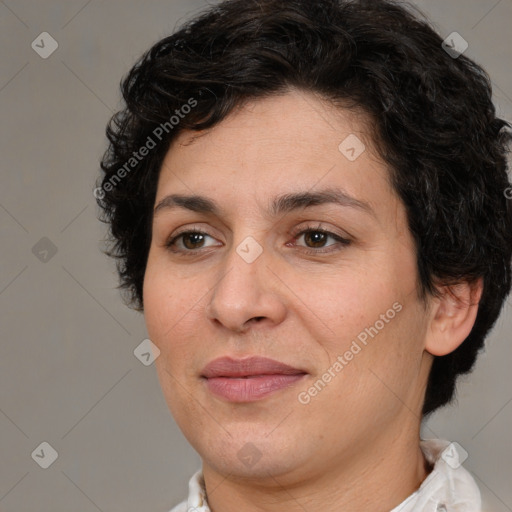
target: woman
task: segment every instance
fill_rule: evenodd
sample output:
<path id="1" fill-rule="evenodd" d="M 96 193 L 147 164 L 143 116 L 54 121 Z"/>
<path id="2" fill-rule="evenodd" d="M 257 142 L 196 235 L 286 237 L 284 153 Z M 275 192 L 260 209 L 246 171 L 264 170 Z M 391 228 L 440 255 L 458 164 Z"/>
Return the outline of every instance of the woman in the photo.
<path id="1" fill-rule="evenodd" d="M 126 108 L 114 116 L 108 130 L 110 146 L 101 164 L 104 174 L 96 195 L 110 228 L 122 286 L 130 292 L 130 303 L 144 313 L 162 389 L 175 421 L 202 458 L 202 467 L 190 480 L 189 497 L 172 511 L 261 511 L 480 511 L 479 487 L 462 465 L 466 453 L 460 445 L 439 439 L 420 440 L 420 424 L 426 416 L 452 400 L 458 375 L 469 372 L 511 288 L 512 222 L 506 156 L 510 125 L 496 116 L 487 74 L 464 55 L 460 35 L 444 42 L 417 13 L 392 1 L 230 0 L 212 8 L 151 48 L 122 83 Z"/>

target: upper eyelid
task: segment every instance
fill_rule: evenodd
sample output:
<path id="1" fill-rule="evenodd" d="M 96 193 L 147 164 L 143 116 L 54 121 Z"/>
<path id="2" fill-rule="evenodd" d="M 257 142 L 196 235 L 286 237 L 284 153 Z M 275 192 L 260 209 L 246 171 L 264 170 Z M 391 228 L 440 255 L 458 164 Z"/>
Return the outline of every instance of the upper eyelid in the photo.
<path id="1" fill-rule="evenodd" d="M 305 232 L 312 231 L 319 231 L 323 232 L 343 238 L 350 236 L 347 234 L 342 234 L 338 233 L 327 227 L 324 227 L 320 222 L 315 222 L 313 226 L 312 224 L 291 230 L 294 234 L 293 235 L 294 237 Z M 184 234 L 195 233 L 203 234 L 212 237 L 216 237 L 204 230 L 200 227 L 191 227 L 189 228 L 184 228 L 183 230 L 179 230 L 176 234 L 173 235 L 169 238 L 175 238 Z"/>

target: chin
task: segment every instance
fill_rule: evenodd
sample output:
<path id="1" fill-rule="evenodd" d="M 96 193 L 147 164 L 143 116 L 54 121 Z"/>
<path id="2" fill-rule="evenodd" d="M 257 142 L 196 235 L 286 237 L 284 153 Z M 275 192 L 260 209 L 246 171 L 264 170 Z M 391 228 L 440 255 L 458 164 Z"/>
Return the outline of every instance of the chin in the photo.
<path id="1" fill-rule="evenodd" d="M 205 463 L 214 469 L 218 473 L 238 478 L 253 478 L 267 479 L 271 476 L 276 477 L 293 472 L 302 467 L 307 467 L 307 458 L 303 452 L 298 453 L 297 446 L 301 446 L 301 442 L 291 442 L 297 438 L 283 430 L 281 438 L 277 437 L 273 439 L 275 432 L 268 435 L 261 432 L 251 435 L 237 435 L 233 433 L 231 438 L 227 434 L 220 439 L 216 437 L 215 444 L 206 442 L 203 436 L 199 446 L 194 446 Z M 285 442 L 285 437 L 290 442 Z"/>

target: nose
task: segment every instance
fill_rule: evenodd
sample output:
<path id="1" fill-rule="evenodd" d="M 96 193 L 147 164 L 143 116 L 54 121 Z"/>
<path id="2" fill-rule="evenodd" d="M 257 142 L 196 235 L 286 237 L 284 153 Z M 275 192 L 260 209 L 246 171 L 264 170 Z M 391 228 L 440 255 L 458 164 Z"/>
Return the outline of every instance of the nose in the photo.
<path id="1" fill-rule="evenodd" d="M 257 324 L 277 325 L 282 322 L 286 315 L 286 307 L 279 290 L 279 281 L 269 269 L 270 257 L 265 250 L 253 261 L 241 256 L 242 252 L 237 252 L 235 245 L 227 256 L 216 278 L 207 308 L 207 315 L 209 319 L 231 331 L 241 333 Z"/>

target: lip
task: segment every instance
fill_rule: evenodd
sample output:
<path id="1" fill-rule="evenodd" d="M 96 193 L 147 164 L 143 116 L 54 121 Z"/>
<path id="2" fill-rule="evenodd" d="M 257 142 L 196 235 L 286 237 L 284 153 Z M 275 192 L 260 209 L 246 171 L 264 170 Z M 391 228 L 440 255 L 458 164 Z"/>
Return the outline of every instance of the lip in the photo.
<path id="1" fill-rule="evenodd" d="M 256 356 L 236 360 L 230 357 L 221 357 L 210 362 L 202 371 L 201 376 L 205 381 L 207 387 L 210 392 L 231 402 L 253 402 L 264 398 L 280 390 L 290 387 L 304 377 L 308 373 L 303 370 L 272 359 Z"/>

